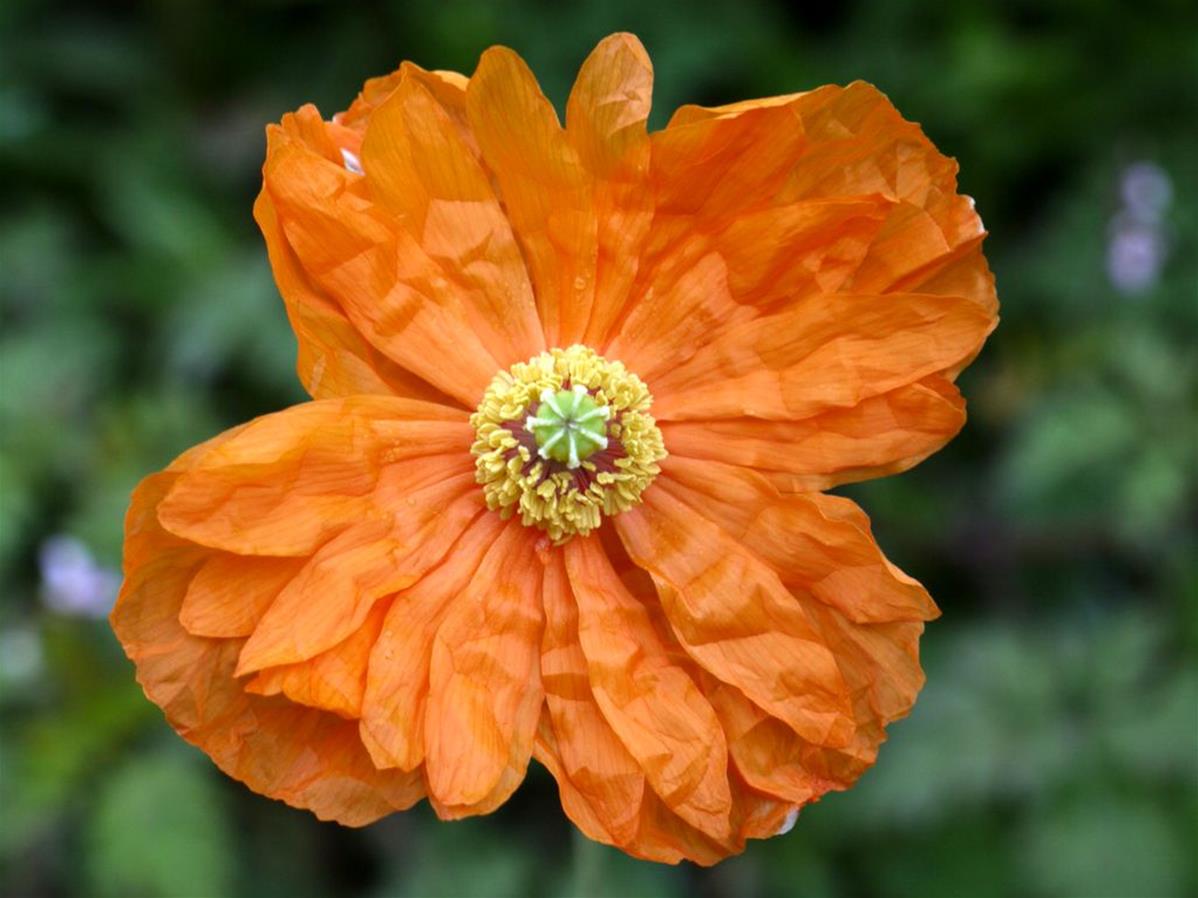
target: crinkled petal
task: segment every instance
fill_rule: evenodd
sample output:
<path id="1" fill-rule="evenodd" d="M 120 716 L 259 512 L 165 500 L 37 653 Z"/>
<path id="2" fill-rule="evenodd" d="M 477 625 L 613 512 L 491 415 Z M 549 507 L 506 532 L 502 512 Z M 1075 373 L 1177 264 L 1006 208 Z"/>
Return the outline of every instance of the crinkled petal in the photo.
<path id="1" fill-rule="evenodd" d="M 800 805 L 850 785 L 874 762 L 887 725 L 908 713 L 924 680 L 918 659 L 918 640 L 924 621 L 939 613 L 921 586 L 889 563 L 874 543 L 864 514 L 849 500 L 823 495 L 782 495 L 762 475 L 717 465 L 670 459 L 656 487 L 683 500 L 695 518 L 712 521 L 755 555 L 774 567 L 833 653 L 850 692 L 855 726 L 851 740 L 843 746 L 815 745 L 738 689 L 707 675 L 700 683 L 718 713 L 734 766 L 753 788 Z"/>
<path id="2" fill-rule="evenodd" d="M 467 449 L 473 436 L 464 413 L 439 405 L 388 397 L 360 396 L 311 402 L 253 420 L 230 439 L 202 453 L 177 480 L 159 510 L 162 525 L 182 538 L 242 555 L 309 556 L 334 535 L 366 519 L 385 520 L 392 517 L 400 496 L 428 483 L 435 483 L 472 470 Z"/>
<path id="3" fill-rule="evenodd" d="M 829 409 L 844 408 L 950 368 L 975 354 L 994 324 L 992 319 L 968 299 L 924 294 L 892 294 L 884 297 L 833 294 L 813 297 L 785 311 L 732 327 L 690 360 L 653 380 L 655 417 L 662 420 L 701 420 L 742 416 L 775 420 L 801 420 Z"/>
<path id="4" fill-rule="evenodd" d="M 865 83 L 713 108 L 683 107 L 665 130 L 653 135 L 653 181 L 657 210 L 640 268 L 644 273 L 635 287 L 641 322 L 626 321 L 615 340 L 620 356 L 644 376 L 673 369 L 690 355 L 701 356 L 704 343 L 752 316 L 736 300 L 739 282 L 782 285 L 799 278 L 794 292 L 778 291 L 777 307 L 803 301 L 809 288 L 800 282 L 816 259 L 830 260 L 817 279 L 821 291 L 875 296 L 881 305 L 889 293 L 917 293 L 959 296 L 977 306 L 979 313 L 994 321 L 997 308 L 993 280 L 979 248 L 985 232 L 969 198 L 957 194 L 955 163 L 937 151 L 916 124 L 904 121 L 882 93 Z M 874 206 L 871 218 L 860 218 L 847 230 L 832 223 L 812 233 L 827 242 L 798 252 L 770 252 L 786 240 L 787 218 L 809 204 L 855 202 Z M 702 301 L 673 298 L 669 271 L 687 272 L 701 262 L 714 272 L 713 254 L 728 273 Z M 697 304 L 694 320 L 671 311 L 671 305 Z M 972 358 L 971 354 L 944 370 L 951 379 Z"/>
<path id="5" fill-rule="evenodd" d="M 616 528 L 630 557 L 653 577 L 663 607 L 681 645 L 696 662 L 718 678 L 733 685 L 809 741 L 830 745 L 846 745 L 854 729 L 848 691 L 834 656 L 804 607 L 791 595 L 773 570 L 713 523 L 698 517 L 687 507 L 661 490 L 646 491 L 643 505 L 615 518 Z"/>
<path id="6" fill-rule="evenodd" d="M 752 208 L 704 228 L 696 224 L 665 249 L 642 260 L 640 279 L 635 286 L 637 298 L 611 341 L 607 351 L 650 379 L 703 351 L 703 347 L 732 326 L 840 287 L 860 264 L 885 217 L 889 203 L 879 196 L 803 200 L 784 205 Z M 653 223 L 659 232 L 664 226 L 660 216 Z"/>
<path id="7" fill-rule="evenodd" d="M 730 795 L 726 772 L 727 760 L 723 736 L 714 711 L 685 671 L 670 662 L 643 607 L 624 587 L 596 539 L 573 539 L 565 549 L 566 566 L 578 610 L 578 638 L 587 663 L 595 701 L 618 736 L 643 769 L 652 788 L 675 813 L 715 839 L 729 837 Z"/>
<path id="8" fill-rule="evenodd" d="M 274 207 L 282 232 L 308 278 L 341 307 L 356 329 L 384 355 L 468 408 L 474 407 L 498 364 L 472 326 L 470 316 L 455 286 L 393 215 L 371 200 L 367 178 L 327 159 L 296 141 L 281 139 L 269 145 L 263 180 Z"/>
<path id="9" fill-rule="evenodd" d="M 384 520 L 369 520 L 351 527 L 322 545 L 277 597 L 247 640 L 239 661 L 238 674 L 306 660 L 336 645 L 361 626 L 377 601 L 416 582 L 445 556 L 464 529 L 484 511 L 484 504 L 471 475 L 463 473 L 400 494 L 398 510 Z"/>
<path id="10" fill-rule="evenodd" d="M 213 551 L 180 539 L 160 528 L 155 509 L 174 481 L 196 456 L 194 450 L 166 472 L 148 477 L 135 492 L 126 525 L 125 581 L 110 621 L 127 654 L 137 667 L 138 681 L 180 735 L 209 754 L 221 769 L 256 791 L 347 825 L 362 825 L 414 803 L 424 794 L 420 775 L 377 771 L 357 737 L 356 725 L 328 712 L 297 706 L 280 697 L 264 697 L 247 694 L 233 676 L 241 640 L 219 640 L 190 635 L 179 622 L 180 608 L 193 576 Z"/>
<path id="11" fill-rule="evenodd" d="M 767 109 L 786 110 L 799 121 L 806 139 L 777 198 L 779 202 L 810 198 L 878 194 L 894 202 L 885 224 L 846 289 L 856 292 L 940 292 L 927 286 L 947 268 L 958 268 L 958 287 L 946 292 L 968 297 L 993 317 L 997 307 L 993 278 L 979 249 L 985 231 L 970 198 L 957 194 L 956 163 L 938 151 L 916 124 L 904 120 L 885 95 L 868 83 L 856 82 L 845 87 L 828 86 L 804 93 L 752 101 L 706 110 L 696 107 L 682 107 L 663 134 L 713 121 L 729 124 Z"/>
<path id="12" fill-rule="evenodd" d="M 360 132 L 364 131 L 377 108 L 385 101 L 404 79 L 416 80 L 434 96 L 449 115 L 466 131 L 465 90 L 468 80 L 466 76 L 456 72 L 443 70 L 426 70 L 409 61 L 404 61 L 397 70 L 387 75 L 368 79 L 360 92 L 348 109 L 334 116 L 334 121 L 341 126 Z"/>
<path id="13" fill-rule="evenodd" d="M 674 864 L 686 860 L 708 867 L 744 850 L 746 839 L 770 837 L 784 831 L 796 810 L 793 803 L 750 787 L 736 769 L 729 767 L 729 781 L 732 795 L 731 814 L 731 833 L 727 839 L 717 840 L 693 826 L 673 811 L 667 803 L 650 790 L 646 790 L 636 808 L 636 831 L 628 841 L 616 841 L 606 827 L 606 820 L 597 813 L 588 794 L 580 789 L 561 757 L 565 749 L 545 715 L 538 730 L 535 749 L 537 759 L 547 768 L 557 781 L 563 808 L 572 821 L 589 837 L 598 841 L 616 845 L 632 856 L 658 862 Z"/>
<path id="14" fill-rule="evenodd" d="M 546 737 L 555 745 L 553 756 L 560 761 L 559 779 L 565 778 L 579 794 L 580 827 L 594 838 L 616 845 L 628 845 L 636 836 L 646 787 L 644 770 L 618 737 L 594 698 L 588 662 L 578 639 L 578 613 L 561 552 L 555 552 L 546 567 L 542 590 L 545 618 L 540 672 L 546 697 L 546 717 L 542 726 L 550 731 Z"/>
<path id="15" fill-rule="evenodd" d="M 308 276 L 282 232 L 275 204 L 264 187 L 254 205 L 254 217 L 264 236 L 275 281 L 282 297 L 298 344 L 297 372 L 308 394 L 317 399 L 362 394 L 394 395 L 444 402 L 447 398 L 431 384 L 387 358 L 354 327 L 341 304 L 320 289 Z M 337 164 L 339 151 L 315 107 L 309 105 L 283 118 L 281 125 L 268 127 L 268 148 L 295 141 Z"/>
<path id="16" fill-rule="evenodd" d="M 847 409 L 831 409 L 798 421 L 770 421 L 748 417 L 658 423 L 671 455 L 711 463 L 741 466 L 763 473 L 783 491 L 818 491 L 840 484 L 902 472 L 923 460 L 952 439 L 965 423 L 965 403 L 956 387 L 939 374 L 865 400 Z"/>
<path id="17" fill-rule="evenodd" d="M 593 179 L 591 203 L 597 224 L 597 252 L 593 303 L 581 342 L 600 347 L 626 307 L 640 264 L 641 249 L 654 216 L 654 198 L 648 185 L 650 146 L 647 124 L 651 103 L 653 72 L 648 55 L 635 35 L 623 33 L 605 37 L 583 63 L 566 108 L 566 135 Z"/>
<path id="18" fill-rule="evenodd" d="M 426 778 L 430 799 L 440 816 L 449 818 L 488 812 L 506 799 L 524 777 L 544 696 L 540 682 L 539 651 L 543 618 L 540 603 L 541 567 L 533 550 L 535 537 L 517 521 L 510 521 L 484 559 L 472 581 L 446 614 L 434 638 L 429 673 L 429 692 L 425 715 Z"/>
<path id="19" fill-rule="evenodd" d="M 357 719 L 361 713 L 369 657 L 391 603 L 388 598 L 374 604 L 363 623 L 342 641 L 308 660 L 263 669 L 244 684 L 248 692 L 264 695 L 283 694 L 293 702 L 330 711 L 346 718 Z"/>
<path id="20" fill-rule="evenodd" d="M 852 500 L 815 493 L 782 495 L 766 478 L 749 471 L 672 457 L 666 464 L 658 485 L 743 544 L 774 569 L 789 588 L 806 593 L 835 608 L 855 623 L 880 623 L 905 620 L 930 620 L 940 613 L 924 588 L 889 562 L 874 541 L 867 516 Z"/>
<path id="21" fill-rule="evenodd" d="M 485 171 L 442 106 L 417 79 L 405 77 L 370 118 L 362 148 L 362 164 L 371 187 L 381 203 L 395 215 L 452 284 L 473 327 L 503 367 L 528 358 L 545 348 L 528 275 L 507 219 Z"/>
<path id="22" fill-rule="evenodd" d="M 585 331 L 594 298 L 598 241 L 591 180 L 578 152 L 568 140 L 554 112 L 525 63 L 510 49 L 495 47 L 485 51 L 468 85 L 466 99 L 469 118 L 487 167 L 494 173 L 509 217 L 522 249 L 534 287 L 547 345 L 566 346 L 578 341 Z"/>
<path id="23" fill-rule="evenodd" d="M 361 737 L 379 768 L 396 767 L 406 770 L 416 769 L 424 760 L 425 709 L 429 690 L 429 668 L 434 638 L 448 609 L 466 590 L 504 526 L 497 514 L 483 514 L 470 524 L 439 566 L 396 596 L 372 651 L 362 712 Z"/>
<path id="24" fill-rule="evenodd" d="M 268 608 L 304 565 L 305 558 L 280 558 L 245 556 L 214 550 L 197 570 L 187 589 L 180 612 L 180 622 L 192 635 L 222 638 L 248 637 Z"/>

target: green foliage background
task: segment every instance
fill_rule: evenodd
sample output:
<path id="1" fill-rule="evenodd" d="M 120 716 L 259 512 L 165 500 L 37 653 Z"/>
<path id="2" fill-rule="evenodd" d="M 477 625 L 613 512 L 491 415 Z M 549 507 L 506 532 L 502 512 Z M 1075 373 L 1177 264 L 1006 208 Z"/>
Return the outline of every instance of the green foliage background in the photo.
<path id="1" fill-rule="evenodd" d="M 632 0 L 580 5 L 527 0 L 359 3 L 53 2 L 7 0 L 0 7 L 0 473 L 0 891 L 7 896 L 753 896 L 1137 896 L 1198 895 L 1198 562 L 1195 542 L 1198 357 L 1198 9 L 1185 0 L 991 0 L 953 5 L 900 0 L 790 4 L 752 0 L 673 5 Z M 423 808 L 354 832 L 248 793 L 175 736 L 141 694 L 105 622 L 48 611 L 39 593 L 38 548 L 55 533 L 83 539 L 102 566 L 119 567 L 123 507 L 136 480 L 220 429 L 302 399 L 292 368 L 295 347 L 250 216 L 267 122 L 311 99 L 327 114 L 345 106 L 365 77 L 390 71 L 402 59 L 469 72 L 486 45 L 505 42 L 523 54 L 559 104 L 582 58 L 600 36 L 622 28 L 639 33 L 657 64 L 656 125 L 680 102 L 725 102 L 862 78 L 875 82 L 962 167 L 961 184 L 986 218 L 1004 322 L 963 382 L 972 420 L 959 440 L 912 473 L 848 490 L 873 514 L 880 542 L 898 563 L 927 584 L 945 612 L 923 639 L 928 687 L 857 789 L 804 810 L 797 828 L 709 871 L 642 864 L 570 834 L 548 775 L 538 768 L 508 806 L 488 818 L 441 825 Z M 1159 282 L 1138 294 L 1114 289 L 1105 264 L 1123 169 L 1144 159 L 1164 168 L 1174 195 L 1161 226 L 1168 253 Z"/>

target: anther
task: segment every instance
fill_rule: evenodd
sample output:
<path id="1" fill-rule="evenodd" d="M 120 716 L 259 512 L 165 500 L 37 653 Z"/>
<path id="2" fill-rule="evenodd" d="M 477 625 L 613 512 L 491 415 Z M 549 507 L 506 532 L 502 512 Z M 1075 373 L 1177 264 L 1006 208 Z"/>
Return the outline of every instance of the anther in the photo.
<path id="1" fill-rule="evenodd" d="M 476 457 L 476 476 L 485 493 L 488 507 L 506 516 L 517 513 L 524 524 L 545 530 L 553 544 L 559 544 L 576 535 L 584 536 L 599 527 L 603 517 L 619 514 L 635 505 L 659 471 L 657 464 L 666 455 L 661 435 L 648 413 L 652 398 L 644 384 L 618 362 L 606 360 L 587 347 L 575 345 L 564 349 L 553 349 L 496 375 L 471 421 L 477 435 L 471 450 Z"/>

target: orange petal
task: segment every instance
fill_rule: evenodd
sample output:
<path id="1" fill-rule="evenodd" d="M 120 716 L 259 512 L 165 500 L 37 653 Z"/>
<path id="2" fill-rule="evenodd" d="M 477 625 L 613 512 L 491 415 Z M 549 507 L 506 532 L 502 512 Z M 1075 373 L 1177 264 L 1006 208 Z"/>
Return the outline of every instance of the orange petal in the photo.
<path id="1" fill-rule="evenodd" d="M 993 279 L 978 248 L 985 231 L 970 199 L 957 194 L 956 163 L 939 152 L 916 124 L 904 120 L 887 98 L 872 85 L 858 81 L 846 87 L 827 86 L 805 93 L 735 104 L 710 110 L 684 106 L 663 134 L 714 118 L 728 126 L 765 108 L 788 112 L 799 124 L 806 138 L 775 201 L 877 194 L 893 201 L 890 215 L 848 288 L 855 292 L 938 292 L 924 285 L 941 270 L 959 259 L 970 272 L 971 288 L 948 292 L 967 297 L 992 317 L 997 307 Z"/>
<path id="2" fill-rule="evenodd" d="M 672 456 L 740 466 L 763 472 L 784 491 L 819 491 L 843 483 L 896 473 L 910 468 L 944 446 L 965 424 L 965 404 L 954 384 L 937 375 L 862 401 L 849 409 L 832 409 L 799 421 L 767 421 L 748 417 L 706 421 L 657 422 Z"/>
<path id="3" fill-rule="evenodd" d="M 850 622 L 835 609 L 814 603 L 812 611 L 828 638 L 836 647 L 838 660 L 854 696 L 853 713 L 858 725 L 853 739 L 848 745 L 838 748 L 793 744 L 780 750 L 778 761 L 784 765 L 799 763 L 814 776 L 835 783 L 835 789 L 847 788 L 876 761 L 880 744 L 886 739 L 885 726 L 909 713 L 924 682 L 924 676 L 919 663 L 918 643 L 925 624 L 917 621 L 862 625 Z M 780 731 L 773 727 L 775 739 Z"/>
<path id="4" fill-rule="evenodd" d="M 545 618 L 540 671 L 546 696 L 548 736 L 555 746 L 553 758 L 560 761 L 559 779 L 564 778 L 578 794 L 580 827 L 591 836 L 611 844 L 625 845 L 634 839 L 639 824 L 640 806 L 646 791 L 644 771 L 613 730 L 594 698 L 587 661 L 578 639 L 578 611 L 560 552 L 554 552 L 545 572 L 542 590 Z"/>
<path id="5" fill-rule="evenodd" d="M 368 342 L 352 324 L 340 304 L 320 290 L 307 276 L 282 232 L 275 205 L 264 188 L 254 204 L 254 216 L 264 236 L 275 281 L 284 300 L 289 320 L 298 342 L 297 371 L 305 388 L 313 398 L 328 398 L 357 394 L 376 393 L 444 402 L 444 395 L 418 376 L 394 363 Z M 317 132 L 327 141 L 325 126 L 315 109 L 309 106 L 268 129 L 268 147 L 285 140 L 298 139 L 300 131 Z"/>
<path id="6" fill-rule="evenodd" d="M 769 565 L 790 589 L 809 594 L 842 612 L 849 620 L 860 623 L 934 619 L 940 613 L 924 588 L 889 562 L 873 539 L 867 517 L 855 503 L 841 497 L 818 494 L 780 494 L 768 480 L 752 472 L 683 459 L 670 458 L 657 485 L 689 506 L 694 512 L 715 523 Z"/>
<path id="7" fill-rule="evenodd" d="M 618 516 L 614 523 L 631 558 L 653 576 L 664 609 L 681 645 L 703 668 L 737 688 L 811 742 L 842 746 L 851 738 L 853 729 L 847 689 L 833 654 L 801 604 L 794 599 L 772 570 L 723 531 L 657 488 L 644 493 L 644 505 Z"/>
<path id="8" fill-rule="evenodd" d="M 415 803 L 424 794 L 419 775 L 376 771 L 357 738 L 356 725 L 327 713 L 294 705 L 283 699 L 247 695 L 233 677 L 240 640 L 212 640 L 190 635 L 179 622 L 180 608 L 193 575 L 212 552 L 176 538 L 160 528 L 154 511 L 178 475 L 198 454 L 193 451 L 176 462 L 171 471 L 146 478 L 135 492 L 126 525 L 125 580 L 110 622 L 137 670 L 138 681 L 181 736 L 208 753 L 223 771 L 259 792 L 348 825 L 362 825 Z"/>
<path id="9" fill-rule="evenodd" d="M 463 593 L 505 526 L 497 514 L 482 514 L 469 525 L 438 567 L 398 594 L 372 650 L 362 714 L 361 736 L 377 768 L 396 767 L 406 770 L 416 769 L 424 760 L 424 723 L 433 640 L 449 607 Z"/>
<path id="10" fill-rule="evenodd" d="M 581 342 L 594 346 L 605 346 L 609 332 L 629 302 L 632 284 L 639 271 L 641 248 L 653 219 L 654 200 L 647 183 L 650 163 L 650 144 L 647 128 L 653 81 L 652 63 L 636 36 L 625 33 L 612 35 L 601 41 L 583 64 L 567 104 L 566 135 L 594 180 L 592 202 L 597 228 L 597 252 L 593 306 Z"/>
<path id="11" fill-rule="evenodd" d="M 652 177 L 658 200 L 658 214 L 665 217 L 663 224 L 678 223 L 658 232 L 658 240 L 665 240 L 671 231 L 679 232 L 691 227 L 709 228 L 712 222 L 727 221 L 751 207 L 761 205 L 777 196 L 807 142 L 801 122 L 787 107 L 753 109 L 735 118 L 714 118 L 670 126 L 652 135 Z"/>
<path id="12" fill-rule="evenodd" d="M 562 756 L 564 749 L 548 720 L 543 717 L 535 742 L 535 756 L 550 772 L 557 782 L 563 809 L 571 820 L 589 837 L 602 843 L 616 845 L 632 856 L 662 863 L 676 864 L 685 859 L 709 866 L 735 852 L 735 848 L 722 846 L 687 823 L 671 811 L 664 801 L 650 790 L 644 790 L 638 803 L 627 811 L 635 814 L 633 833 L 618 840 L 607 828 L 608 822 L 594 806 L 592 796 L 581 788 L 568 771 Z"/>
<path id="13" fill-rule="evenodd" d="M 221 552 L 212 552 L 196 572 L 187 589 L 180 612 L 180 622 L 192 635 L 224 638 L 248 636 L 271 604 L 304 564 L 304 559 L 242 556 Z"/>
<path id="14" fill-rule="evenodd" d="M 282 694 L 295 703 L 330 711 L 344 717 L 356 719 L 360 717 L 369 657 L 391 603 L 389 599 L 375 604 L 364 622 L 343 641 L 307 661 L 270 668 L 261 671 L 244 685 L 247 692 L 264 695 Z"/>
<path id="15" fill-rule="evenodd" d="M 534 755 L 550 772 L 558 783 L 563 808 L 572 821 L 590 838 L 609 844 L 616 844 L 631 856 L 662 863 L 676 864 L 685 859 L 707 867 L 743 850 L 746 839 L 770 837 L 780 832 L 792 813 L 794 805 L 773 795 L 760 793 L 750 787 L 734 768 L 728 771 L 732 797 L 731 816 L 731 833 L 726 840 L 716 840 L 686 822 L 652 791 L 646 791 L 636 809 L 636 831 L 628 841 L 616 842 L 585 794 L 567 772 L 562 756 L 563 748 L 547 718 L 543 717 L 537 735 Z"/>
<path id="16" fill-rule="evenodd" d="M 642 44 L 633 34 L 617 33 L 604 38 L 592 52 L 582 66 L 567 103 L 567 135 L 590 170 L 602 177 L 636 176 L 648 160 L 647 120 L 650 111 L 653 79 L 652 64 Z"/>
<path id="17" fill-rule="evenodd" d="M 736 768 L 751 787 L 782 799 L 801 805 L 816 800 L 830 790 L 844 788 L 837 781 L 828 779 L 808 768 L 807 757 L 821 748 L 805 741 L 781 721 L 771 716 L 756 706 L 738 690 L 722 683 L 714 683 L 707 690 L 707 694 L 716 710 L 726 735 L 731 758 Z"/>
<path id="18" fill-rule="evenodd" d="M 362 163 L 370 185 L 381 202 L 394 213 L 453 284 L 472 326 L 503 366 L 524 360 L 545 348 L 527 273 L 508 221 L 483 169 L 459 133 L 448 113 L 416 79 L 407 77 L 371 117 L 362 148 Z"/>
<path id="19" fill-rule="evenodd" d="M 701 122 L 714 118 L 734 118 L 745 112 L 790 105 L 798 98 L 804 96 L 805 92 L 798 92 L 789 94 L 741 101 L 709 107 L 693 104 L 685 104 L 674 111 L 666 128 L 676 128 Z"/>
<path id="20" fill-rule="evenodd" d="M 748 211 L 711 231 L 698 227 L 660 257 L 644 260 L 635 302 L 606 350 L 649 379 L 684 362 L 729 328 L 765 312 L 788 306 L 815 294 L 838 288 L 860 263 L 884 216 L 885 203 L 877 198 L 808 201 Z"/>
<path id="21" fill-rule="evenodd" d="M 859 294 L 920 293 L 960 296 L 993 321 L 997 307 L 993 281 L 979 248 L 985 232 L 969 198 L 956 194 L 956 163 L 937 151 L 916 124 L 904 121 L 884 95 L 868 84 L 856 83 L 846 88 L 826 87 L 806 93 L 744 102 L 714 109 L 683 107 L 665 130 L 654 135 L 654 178 L 659 205 L 648 250 L 664 257 L 684 253 L 685 242 L 746 210 L 762 216 L 762 224 L 790 205 L 824 201 L 880 202 L 883 219 L 831 252 L 842 260 L 833 280 L 825 277 L 822 289 Z M 777 278 L 764 260 L 773 241 L 773 226 L 766 226 L 750 244 L 759 247 L 758 255 L 727 266 L 765 284 Z M 641 340 L 659 340 L 665 349 L 650 355 L 667 371 L 674 364 L 668 326 L 655 333 L 639 328 Z M 971 355 L 944 369 L 951 379 Z M 942 274 L 951 268 L 953 289 L 947 289 Z"/>
<path id="22" fill-rule="evenodd" d="M 645 376 L 658 364 L 664 369 L 678 362 L 713 329 L 746 318 L 744 309 L 739 310 L 728 282 L 728 263 L 714 245 L 714 234 L 746 210 L 760 208 L 761 203 L 778 190 L 785 176 L 786 163 L 801 142 L 801 129 L 794 128 L 795 119 L 784 112 L 780 116 L 768 113 L 725 125 L 704 125 L 651 136 L 651 168 L 646 193 L 652 197 L 653 211 L 650 231 L 638 241 L 640 258 L 635 281 L 630 287 L 626 321 L 616 322 L 618 330 L 608 351 Z"/>
<path id="23" fill-rule="evenodd" d="M 320 548 L 280 594 L 260 621 L 240 654 L 237 675 L 267 668 L 307 660 L 337 644 L 362 625 L 376 601 L 416 582 L 443 557 L 468 524 L 484 512 L 484 504 L 471 474 L 461 474 L 408 492 L 390 519 L 370 520 L 350 527 Z"/>
<path id="24" fill-rule="evenodd" d="M 426 778 L 431 801 L 441 817 L 456 817 L 488 811 L 506 799 L 524 777 L 543 700 L 539 671 L 539 648 L 542 625 L 540 594 L 542 569 L 533 550 L 534 537 L 518 521 L 511 521 L 488 553 L 473 580 L 450 609 L 434 637 L 429 675 L 429 691 L 425 725 Z"/>
<path id="25" fill-rule="evenodd" d="M 880 728 L 908 714 L 925 680 L 919 661 L 919 638 L 925 628 L 922 621 L 900 621 L 876 624 L 858 624 L 851 621 L 836 608 L 816 605 L 811 608 L 829 639 L 836 645 L 845 677 L 856 697 L 855 717 L 867 727 Z M 876 756 L 876 745 L 884 739 L 884 733 L 877 732 L 873 750 Z"/>
<path id="26" fill-rule="evenodd" d="M 587 662 L 594 699 L 613 729 L 644 770 L 649 783 L 666 804 L 683 819 L 715 839 L 729 837 L 730 796 L 726 773 L 727 760 L 723 736 L 714 712 L 685 671 L 670 663 L 641 604 L 626 591 L 596 539 L 575 539 L 565 547 L 565 560 L 578 609 L 578 636 Z"/>
<path id="27" fill-rule="evenodd" d="M 362 132 L 378 107 L 384 103 L 403 80 L 408 79 L 417 81 L 434 96 L 446 111 L 456 121 L 465 122 L 465 90 L 468 79 L 460 73 L 442 70 L 428 71 L 409 61 L 405 61 L 391 74 L 367 80 L 358 95 L 348 109 L 334 116 L 334 122 L 344 127 Z"/>
<path id="28" fill-rule="evenodd" d="M 655 417 L 664 421 L 746 416 L 776 420 L 798 420 L 832 408 L 844 408 L 948 369 L 976 352 L 995 322 L 968 299 L 922 294 L 889 294 L 882 297 L 829 294 L 810 298 L 792 308 L 729 329 L 689 361 L 653 380 Z"/>
<path id="29" fill-rule="evenodd" d="M 418 476 L 435 482 L 472 469 L 467 451 L 472 435 L 464 413 L 428 403 L 377 396 L 361 396 L 344 399 L 314 401 L 256 419 L 223 444 L 200 455 L 174 486 L 159 512 L 164 526 L 180 537 L 235 553 L 278 556 L 311 554 L 327 539 L 366 516 L 390 515 L 383 492 L 393 492 L 400 461 L 409 465 L 405 483 L 411 488 L 421 485 Z"/>
<path id="30" fill-rule="evenodd" d="M 269 148 L 263 178 L 285 237 L 310 280 L 342 307 L 356 329 L 394 362 L 422 378 L 471 409 L 499 366 L 472 328 L 460 298 L 439 267 L 389 213 L 373 204 L 365 190 L 366 179 L 294 142 L 281 142 Z"/>
<path id="31" fill-rule="evenodd" d="M 579 340 L 586 329 L 594 296 L 597 252 L 597 225 L 591 199 L 591 181 L 576 150 L 567 139 L 548 100 L 542 94 L 532 73 L 517 55 L 504 47 L 493 47 L 484 53 L 468 86 L 466 100 L 470 121 L 488 168 L 495 174 L 511 223 L 525 255 L 548 345 L 567 346 Z"/>

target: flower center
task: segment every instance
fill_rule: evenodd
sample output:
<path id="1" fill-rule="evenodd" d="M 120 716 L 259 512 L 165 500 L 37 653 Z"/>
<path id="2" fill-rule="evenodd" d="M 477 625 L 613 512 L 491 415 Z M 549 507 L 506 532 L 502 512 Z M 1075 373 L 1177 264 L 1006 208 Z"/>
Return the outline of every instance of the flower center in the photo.
<path id="1" fill-rule="evenodd" d="M 534 415 L 526 419 L 525 428 L 533 433 L 542 459 L 564 462 L 569 469 L 576 469 L 597 450 L 608 448 L 606 423 L 611 413 L 610 407 L 598 404 L 582 384 L 574 384 L 571 390 L 554 391 L 547 387 L 541 394 L 541 403 Z"/>
<path id="2" fill-rule="evenodd" d="M 643 492 L 659 472 L 658 464 L 666 455 L 661 434 L 648 410 L 653 399 L 644 383 L 619 362 L 607 360 L 583 345 L 545 352 L 495 375 L 471 421 L 477 435 L 471 451 L 476 457 L 476 478 L 483 487 L 488 506 L 507 517 L 519 511 L 523 524 L 544 529 L 555 543 L 565 542 L 573 535 L 585 535 L 599 526 L 603 515 L 616 515 L 638 503 Z"/>

